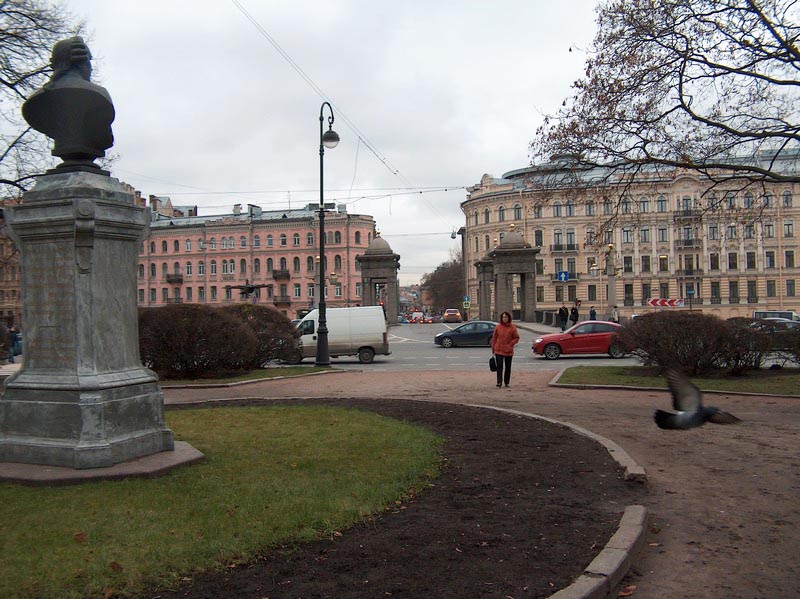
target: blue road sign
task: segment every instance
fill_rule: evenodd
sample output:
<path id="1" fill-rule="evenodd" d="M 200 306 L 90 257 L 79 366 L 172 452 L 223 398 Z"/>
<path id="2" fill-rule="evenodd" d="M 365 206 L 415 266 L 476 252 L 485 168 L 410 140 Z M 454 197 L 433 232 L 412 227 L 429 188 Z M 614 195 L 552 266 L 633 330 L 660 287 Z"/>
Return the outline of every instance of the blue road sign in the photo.
<path id="1" fill-rule="evenodd" d="M 562 282 L 567 282 L 569 278 L 569 274 L 568 271 L 558 271 L 557 276 L 558 280 Z"/>

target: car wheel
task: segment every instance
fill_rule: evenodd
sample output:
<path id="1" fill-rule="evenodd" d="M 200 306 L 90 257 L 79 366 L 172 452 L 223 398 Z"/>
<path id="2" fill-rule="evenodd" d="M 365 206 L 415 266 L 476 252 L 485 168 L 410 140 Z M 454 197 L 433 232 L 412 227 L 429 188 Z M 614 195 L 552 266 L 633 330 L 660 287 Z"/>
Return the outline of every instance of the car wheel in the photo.
<path id="1" fill-rule="evenodd" d="M 371 348 L 362 348 L 359 350 L 358 357 L 360 362 L 366 364 L 372 362 L 374 357 L 375 353 Z"/>
<path id="2" fill-rule="evenodd" d="M 449 348 L 454 346 L 453 342 L 451 338 L 449 337 L 444 337 L 442 340 L 442 346 L 445 348 Z"/>
<path id="3" fill-rule="evenodd" d="M 559 346 L 555 343 L 551 343 L 544 347 L 543 354 L 547 359 L 553 360 L 559 358 L 561 354 L 561 350 Z"/>
<path id="4" fill-rule="evenodd" d="M 617 343 L 612 343 L 609 348 L 609 352 L 608 352 L 611 357 L 616 359 L 624 357 L 625 353 L 621 345 Z"/>

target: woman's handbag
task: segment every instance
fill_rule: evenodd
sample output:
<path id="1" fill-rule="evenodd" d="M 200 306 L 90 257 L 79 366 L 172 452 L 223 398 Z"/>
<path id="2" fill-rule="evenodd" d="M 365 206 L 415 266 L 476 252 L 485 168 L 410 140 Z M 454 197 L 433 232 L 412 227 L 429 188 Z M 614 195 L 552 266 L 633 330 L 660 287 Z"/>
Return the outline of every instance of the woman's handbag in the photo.
<path id="1" fill-rule="evenodd" d="M 495 372 L 496 372 L 497 368 L 496 361 L 494 355 L 489 359 L 489 365 L 490 371 Z"/>

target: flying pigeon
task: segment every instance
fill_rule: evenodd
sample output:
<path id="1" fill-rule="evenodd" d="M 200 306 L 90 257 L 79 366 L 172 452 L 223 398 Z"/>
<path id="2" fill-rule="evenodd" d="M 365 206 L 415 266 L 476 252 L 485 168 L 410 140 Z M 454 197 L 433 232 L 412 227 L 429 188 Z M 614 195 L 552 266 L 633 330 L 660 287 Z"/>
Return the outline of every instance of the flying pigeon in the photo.
<path id="1" fill-rule="evenodd" d="M 681 373 L 669 369 L 665 374 L 673 399 L 673 407 L 677 413 L 671 413 L 656 409 L 654 417 L 656 424 L 663 429 L 688 429 L 701 426 L 708 421 L 717 424 L 735 424 L 741 422 L 740 419 L 715 407 L 703 406 L 700 390 Z"/>

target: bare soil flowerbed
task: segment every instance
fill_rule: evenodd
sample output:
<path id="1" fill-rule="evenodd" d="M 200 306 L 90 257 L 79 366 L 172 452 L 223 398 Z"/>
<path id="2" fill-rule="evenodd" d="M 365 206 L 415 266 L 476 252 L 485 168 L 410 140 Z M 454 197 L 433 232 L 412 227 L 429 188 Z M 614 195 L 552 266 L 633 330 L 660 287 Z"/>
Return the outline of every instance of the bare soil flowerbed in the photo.
<path id="1" fill-rule="evenodd" d="M 310 544 L 272 548 L 251 564 L 196 576 L 181 588 L 150 593 L 147 597 L 225 598 L 240 597 L 266 598 L 462 597 L 545 597 L 568 585 L 597 554 L 615 530 L 625 506 L 643 501 L 644 488 L 624 481 L 622 473 L 605 448 L 558 425 L 493 410 L 419 401 L 395 400 L 337 399 L 325 403 L 368 410 L 425 425 L 445 437 L 443 472 L 429 489 L 396 505 L 367 522 Z M 258 403 L 319 403 L 320 400 L 262 401 Z"/>

